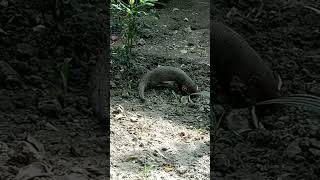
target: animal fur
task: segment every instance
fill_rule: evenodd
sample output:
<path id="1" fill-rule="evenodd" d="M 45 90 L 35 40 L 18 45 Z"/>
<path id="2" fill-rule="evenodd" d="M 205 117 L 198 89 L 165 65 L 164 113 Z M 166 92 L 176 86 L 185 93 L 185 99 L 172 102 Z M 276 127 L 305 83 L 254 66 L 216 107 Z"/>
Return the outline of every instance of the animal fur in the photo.
<path id="1" fill-rule="evenodd" d="M 226 91 L 230 90 L 230 84 L 235 77 L 239 79 L 245 86 L 245 90 L 241 94 L 251 100 L 249 104 L 277 97 L 279 96 L 278 83 L 278 78 L 275 77 L 273 71 L 265 64 L 261 58 L 247 42 L 236 32 L 225 25 L 211 20 L 211 33 L 210 38 L 211 50 L 210 48 L 211 64 L 215 72 L 218 81 Z"/>
<path id="2" fill-rule="evenodd" d="M 188 94 L 194 93 L 198 91 L 198 87 L 197 86 L 191 78 L 182 70 L 174 67 L 168 66 L 160 66 L 145 74 L 141 79 L 139 83 L 139 93 L 141 100 L 145 101 L 144 93 L 145 89 L 149 86 L 149 87 L 158 85 L 161 83 L 171 81 L 175 82 L 183 93 Z"/>

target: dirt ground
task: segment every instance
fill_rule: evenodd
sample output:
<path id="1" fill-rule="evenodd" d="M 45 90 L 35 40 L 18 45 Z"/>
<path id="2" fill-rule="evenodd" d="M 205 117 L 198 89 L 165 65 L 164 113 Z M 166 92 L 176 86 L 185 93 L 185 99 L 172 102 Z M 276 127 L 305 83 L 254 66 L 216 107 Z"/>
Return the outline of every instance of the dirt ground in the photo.
<path id="1" fill-rule="evenodd" d="M 0 180 L 13 179 L 23 180 L 32 179 L 107 179 L 106 135 L 88 107 L 87 91 L 88 69 L 95 61 L 101 49 L 106 47 L 104 43 L 106 35 L 105 27 L 106 13 L 104 2 L 98 1 L 90 1 L 96 8 L 88 4 L 89 1 L 80 0 L 81 8 L 85 13 L 67 12 L 62 33 L 56 27 L 47 1 L 32 0 L 28 1 L 0 0 L 0 173 Z M 134 63 L 129 66 L 119 66 L 114 62 L 121 60 L 121 56 L 112 54 L 111 107 L 111 179 L 209 179 L 210 172 L 209 167 L 209 104 L 208 99 L 197 97 L 193 104 L 167 88 L 147 90 L 145 94 L 148 101 L 143 103 L 138 99 L 137 84 L 141 75 L 159 65 L 167 65 L 179 67 L 192 77 L 201 90 L 209 91 L 209 2 L 202 0 L 188 0 L 182 1 L 170 0 L 166 7 L 157 11 L 159 15 L 159 19 L 145 18 L 146 26 L 135 49 Z M 253 129 L 249 123 L 251 116 L 248 109 L 236 109 L 223 120 L 223 124 L 218 132 L 214 157 L 212 177 L 218 179 L 320 179 L 320 128 L 319 119 L 301 108 L 286 107 L 277 112 L 258 117 L 265 129 Z M 283 80 L 282 94 L 307 93 L 320 96 L 320 50 L 319 15 L 316 11 L 302 6 L 307 5 L 320 9 L 320 4 L 316 0 L 294 1 L 275 0 L 269 1 L 230 1 L 214 0 L 214 17 L 228 25 L 241 34 L 273 69 L 277 71 Z M 61 95 L 63 91 L 60 70 L 65 59 L 71 58 L 68 91 L 66 96 Z M 215 103 L 215 110 L 219 118 L 224 108 Z"/>
<path id="2" fill-rule="evenodd" d="M 87 91 L 88 67 L 96 60 L 96 56 L 102 48 L 106 48 L 107 44 L 103 44 L 106 39 L 106 15 L 105 4 L 100 1 L 92 1 L 90 6 L 87 1 L 79 1 L 82 13 L 75 12 L 69 5 L 66 9 L 64 22 L 60 33 L 55 25 L 51 11 L 52 6 L 46 1 L 33 0 L 28 1 L 0 0 L 0 7 L 0 103 L 0 180 L 18 179 L 16 180 L 38 179 L 107 179 L 107 173 L 106 169 L 109 163 L 106 156 L 107 146 L 106 135 L 88 107 Z M 63 77 L 68 77 L 68 93 L 62 97 L 62 77 L 60 73 L 61 67 L 66 58 L 72 58 L 70 64 L 70 74 Z"/>
<path id="3" fill-rule="evenodd" d="M 195 98 L 193 103 L 188 103 L 186 98 L 172 90 L 164 88 L 149 89 L 145 91 L 147 102 L 141 102 L 138 95 L 138 83 L 143 74 L 159 65 L 167 65 L 181 68 L 196 82 L 200 90 L 210 91 L 209 64 L 209 2 L 205 0 L 198 1 L 189 0 L 182 2 L 178 1 L 169 1 L 166 7 L 157 10 L 158 18 L 154 17 L 144 18 L 145 27 L 134 51 L 135 56 L 132 65 L 125 67 L 117 66 L 121 59 L 120 55 L 115 52 L 112 59 L 111 102 L 111 179 L 209 179 L 210 171 L 209 161 L 210 157 L 209 120 L 209 99 L 201 98 Z"/>
<path id="4" fill-rule="evenodd" d="M 308 179 L 320 179 L 320 127 L 319 116 L 316 117 L 302 109 L 293 107 L 285 107 L 258 117 L 264 128 L 253 129 L 250 124 L 252 117 L 249 109 L 235 109 L 223 119 L 222 125 L 218 132 L 214 157 L 212 177 L 216 179 Z M 261 56 L 280 76 L 283 82 L 281 93 L 285 95 L 296 93 L 306 93 L 320 96 L 320 35 L 319 31 L 320 23 L 320 14 L 311 9 L 303 6 L 309 6 L 320 9 L 319 1 L 308 0 L 304 1 L 285 1 L 281 0 L 261 1 L 256 0 L 250 1 L 228 1 L 216 0 L 213 7 L 215 19 L 223 22 L 240 33 Z M 219 119 L 223 111 L 223 107 L 216 103 L 215 110 Z"/>

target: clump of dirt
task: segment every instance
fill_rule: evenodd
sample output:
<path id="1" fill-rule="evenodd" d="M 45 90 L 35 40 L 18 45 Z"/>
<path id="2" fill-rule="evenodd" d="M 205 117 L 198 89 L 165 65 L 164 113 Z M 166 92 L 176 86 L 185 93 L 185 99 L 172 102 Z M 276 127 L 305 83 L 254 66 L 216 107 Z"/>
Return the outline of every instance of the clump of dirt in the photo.
<path id="1" fill-rule="evenodd" d="M 138 43 L 133 50 L 134 56 L 130 65 L 126 66 L 120 66 L 114 63 L 112 67 L 111 92 L 111 177 L 115 179 L 156 179 L 160 178 L 167 179 L 210 179 L 209 153 L 209 99 L 202 97 L 193 98 L 193 103 L 188 102 L 188 98 L 183 96 L 174 90 L 166 88 L 153 88 L 145 91 L 146 103 L 141 102 L 138 93 L 138 83 L 143 74 L 159 65 L 164 66 L 171 66 L 179 68 L 186 72 L 195 82 L 201 91 L 210 91 L 209 87 L 210 81 L 209 77 L 210 73 L 208 50 L 209 50 L 209 2 L 188 0 L 182 4 L 175 1 L 169 1 L 163 9 L 157 9 L 158 17 L 147 17 L 143 19 L 144 27 L 139 35 Z M 113 51 L 118 54 L 113 55 L 112 62 L 119 62 L 124 60 L 118 52 Z"/>
<path id="2" fill-rule="evenodd" d="M 232 178 L 249 179 L 319 179 L 319 166 L 320 156 L 319 120 L 303 109 L 295 107 L 280 106 L 258 117 L 260 124 L 259 129 L 254 129 L 251 124 L 254 117 L 249 109 L 233 109 L 223 120 L 222 126 L 219 130 L 216 139 L 212 176 L 216 179 Z M 249 3 L 242 1 L 213 1 L 213 18 L 226 24 L 240 33 L 261 56 L 280 76 L 283 82 L 281 93 L 286 96 L 293 93 L 307 93 L 319 96 L 320 78 L 319 65 L 319 14 L 304 5 L 308 5 L 320 9 L 320 4 L 316 1 L 309 0 L 304 2 L 290 1 L 253 1 Z M 216 103 L 215 108 L 219 118 L 225 108 Z"/>
<path id="3" fill-rule="evenodd" d="M 11 1 L 3 0 L 0 5 L 0 36 L 1 40 L 0 47 L 0 77 L 1 81 L 0 90 L 0 145 L 0 179 L 32 179 L 38 177 L 44 179 L 57 179 L 61 178 L 74 179 L 106 179 L 107 174 L 105 170 L 108 165 L 106 158 L 107 144 L 106 135 L 88 107 L 87 88 L 89 66 L 94 63 L 101 49 L 106 48 L 105 40 L 108 35 L 106 29 L 107 12 L 104 4 L 98 1 L 92 1 L 91 5 L 84 1 L 78 1 L 81 12 L 78 12 L 70 6 L 65 6 L 65 14 L 62 20 L 60 18 L 60 27 L 57 27 L 51 11 L 53 6 L 49 1 Z M 69 75 L 64 77 L 68 78 L 67 93 L 63 93 L 63 83 L 61 73 L 62 65 L 67 59 L 71 59 L 70 64 Z"/>

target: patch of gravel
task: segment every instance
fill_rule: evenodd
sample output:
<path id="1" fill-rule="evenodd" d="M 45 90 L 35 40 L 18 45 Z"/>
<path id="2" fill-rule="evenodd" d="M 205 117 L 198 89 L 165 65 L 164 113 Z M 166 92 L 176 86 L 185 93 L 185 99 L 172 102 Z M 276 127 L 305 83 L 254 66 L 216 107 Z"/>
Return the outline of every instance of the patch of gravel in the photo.
<path id="1" fill-rule="evenodd" d="M 146 114 L 141 111 L 130 112 L 121 107 L 125 106 L 118 105 L 111 112 L 111 178 L 114 179 L 199 179 L 209 179 L 210 172 L 209 167 L 209 131 L 200 129 L 190 128 L 175 123 L 175 120 L 164 118 L 160 115 L 156 114 Z"/>

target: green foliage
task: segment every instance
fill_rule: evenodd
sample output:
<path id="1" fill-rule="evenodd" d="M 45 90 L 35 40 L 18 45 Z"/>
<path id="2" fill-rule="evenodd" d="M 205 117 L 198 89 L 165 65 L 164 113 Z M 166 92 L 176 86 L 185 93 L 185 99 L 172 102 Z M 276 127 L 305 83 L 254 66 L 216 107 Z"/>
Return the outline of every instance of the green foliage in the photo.
<path id="1" fill-rule="evenodd" d="M 133 55 L 129 53 L 126 52 L 128 51 L 123 51 L 122 49 L 118 47 L 118 48 L 113 49 L 112 56 L 112 63 L 116 62 L 118 66 L 119 65 L 127 67 L 134 67 L 135 64 L 130 60 L 134 58 L 134 55 Z"/>
<path id="2" fill-rule="evenodd" d="M 127 54 L 129 53 L 131 54 L 134 41 L 136 40 L 136 36 L 138 31 L 139 19 L 143 16 L 151 15 L 151 11 L 155 4 L 158 0 L 129 0 L 129 4 L 125 3 L 121 0 L 112 0 L 111 3 L 111 13 L 113 18 L 117 17 L 120 21 L 123 33 L 123 39 L 125 39 L 125 49 Z"/>
<path id="3" fill-rule="evenodd" d="M 144 163 L 144 168 L 143 173 L 146 178 L 150 172 L 151 168 L 151 165 L 145 164 Z"/>

